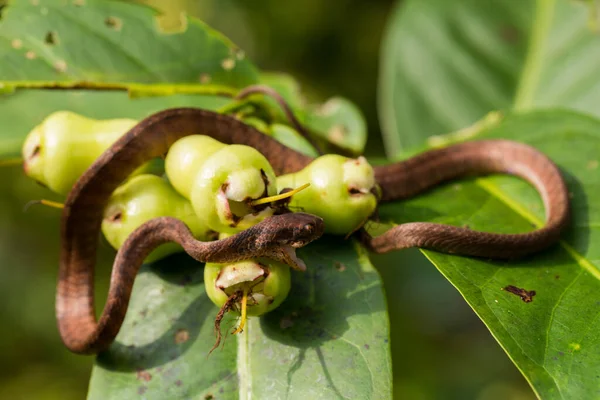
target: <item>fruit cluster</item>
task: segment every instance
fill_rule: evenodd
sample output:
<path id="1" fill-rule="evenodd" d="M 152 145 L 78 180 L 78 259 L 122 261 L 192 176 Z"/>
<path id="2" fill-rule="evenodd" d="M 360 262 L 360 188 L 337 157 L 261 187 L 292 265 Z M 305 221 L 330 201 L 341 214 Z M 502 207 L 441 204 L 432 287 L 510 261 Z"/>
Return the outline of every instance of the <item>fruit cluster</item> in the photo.
<path id="1" fill-rule="evenodd" d="M 324 220 L 327 233 L 346 235 L 360 228 L 377 207 L 378 190 L 372 168 L 363 157 L 352 159 L 332 154 L 319 157 L 301 171 L 277 177 L 267 159 L 254 148 L 243 145 L 228 145 L 200 134 L 184 137 L 173 144 L 164 159 L 157 159 L 138 168 L 113 194 L 104 210 L 102 230 L 106 240 L 117 250 L 135 229 L 153 218 L 167 216 L 179 219 L 186 224 L 197 239 L 207 241 L 237 233 L 275 214 L 299 210 L 320 216 Z M 23 146 L 24 169 L 27 175 L 57 193 L 66 195 L 78 179 L 99 156 L 137 122 L 129 119 L 94 120 L 69 112 L 60 111 L 52 114 L 30 132 Z M 290 288 L 290 269 L 283 264 L 264 257 L 226 265 L 208 263 L 205 267 L 206 292 L 212 301 L 223 309 L 240 311 L 242 315 L 241 330 L 246 315 L 261 315 L 276 308 L 286 297 Z M 157 248 L 146 258 L 146 262 L 152 262 L 183 249 L 178 245 L 170 242 Z"/>

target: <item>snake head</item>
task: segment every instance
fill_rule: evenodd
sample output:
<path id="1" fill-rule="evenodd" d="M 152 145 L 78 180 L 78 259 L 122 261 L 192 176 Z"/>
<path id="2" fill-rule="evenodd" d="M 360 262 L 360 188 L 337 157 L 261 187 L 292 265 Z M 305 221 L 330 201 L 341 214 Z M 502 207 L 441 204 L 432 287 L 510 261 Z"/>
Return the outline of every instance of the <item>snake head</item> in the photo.
<path id="1" fill-rule="evenodd" d="M 268 220 L 274 224 L 269 242 L 274 245 L 268 252 L 269 256 L 290 266 L 295 269 L 302 271 L 306 271 L 306 264 L 296 256 L 295 249 L 300 248 L 321 237 L 324 232 L 324 223 L 322 218 L 311 214 L 303 213 L 291 213 L 272 217 Z"/>

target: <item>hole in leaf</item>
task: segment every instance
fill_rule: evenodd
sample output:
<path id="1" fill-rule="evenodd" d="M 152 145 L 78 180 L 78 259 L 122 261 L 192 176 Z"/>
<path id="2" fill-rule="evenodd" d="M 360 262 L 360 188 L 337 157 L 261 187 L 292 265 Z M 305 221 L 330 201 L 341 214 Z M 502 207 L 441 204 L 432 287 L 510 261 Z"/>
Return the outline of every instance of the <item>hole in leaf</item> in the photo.
<path id="1" fill-rule="evenodd" d="M 58 35 L 56 32 L 50 31 L 45 35 L 44 42 L 48 45 L 54 45 L 58 44 Z"/>

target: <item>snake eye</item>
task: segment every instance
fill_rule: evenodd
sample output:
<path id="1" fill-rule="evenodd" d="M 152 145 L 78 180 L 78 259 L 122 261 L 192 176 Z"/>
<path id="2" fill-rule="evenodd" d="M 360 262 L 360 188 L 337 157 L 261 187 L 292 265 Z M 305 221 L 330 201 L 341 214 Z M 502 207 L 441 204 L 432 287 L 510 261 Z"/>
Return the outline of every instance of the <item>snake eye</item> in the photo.
<path id="1" fill-rule="evenodd" d="M 315 225 L 311 223 L 308 223 L 303 226 L 303 231 L 305 231 L 309 233 L 312 233 L 315 229 Z"/>

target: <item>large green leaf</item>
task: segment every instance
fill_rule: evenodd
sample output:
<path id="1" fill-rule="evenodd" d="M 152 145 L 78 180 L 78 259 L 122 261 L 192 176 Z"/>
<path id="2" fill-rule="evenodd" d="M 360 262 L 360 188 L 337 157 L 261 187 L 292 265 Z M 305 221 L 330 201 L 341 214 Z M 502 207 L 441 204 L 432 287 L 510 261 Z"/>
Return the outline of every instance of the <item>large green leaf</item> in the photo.
<path id="1" fill-rule="evenodd" d="M 600 115 L 600 77 L 597 66 L 600 61 L 600 36 L 589 28 L 588 6 L 584 3 L 567 0 L 539 0 L 535 1 L 503 0 L 480 1 L 476 0 L 407 0 L 400 3 L 390 21 L 382 49 L 381 72 L 379 84 L 379 109 L 387 153 L 391 158 L 399 155 L 401 151 L 423 143 L 428 136 L 441 134 L 470 125 L 491 110 L 528 109 L 536 107 L 562 106 Z"/>
<path id="2" fill-rule="evenodd" d="M 323 399 L 340 398 L 385 399 L 391 395 L 391 367 L 389 355 L 389 335 L 386 308 L 379 277 L 360 248 L 348 241 L 326 238 L 313 244 L 298 253 L 307 262 L 308 271 L 304 273 L 293 272 L 291 293 L 280 308 L 260 318 L 251 318 L 242 334 L 226 339 L 224 346 L 207 355 L 215 340 L 213 322 L 218 310 L 207 297 L 204 290 L 202 265 L 184 256 L 175 256 L 145 267 L 136 280 L 132 299 L 124 325 L 115 342 L 108 351 L 99 356 L 90 381 L 89 399 L 127 399 L 141 395 L 148 399 L 181 398 L 258 399 Z M 228 320 L 223 325 L 225 330 L 234 321 Z"/>
<path id="3" fill-rule="evenodd" d="M 7 87 L 70 85 L 108 86 L 125 87 L 133 83 L 191 84 L 177 89 L 188 92 L 199 92 L 219 89 L 226 91 L 258 82 L 258 73 L 253 65 L 245 58 L 244 53 L 223 36 L 192 17 L 187 19 L 182 32 L 174 33 L 161 31 L 155 19 L 157 13 L 149 8 L 117 1 L 94 0 L 76 1 L 44 0 L 15 0 L 3 12 L 0 28 L 0 78 Z M 154 91 L 159 91 L 160 87 L 149 88 Z"/>
<path id="4" fill-rule="evenodd" d="M 598 375 L 600 364 L 600 249 L 600 204 L 593 199 L 600 189 L 599 161 L 600 157 L 600 120 L 567 111 L 552 110 L 513 115 L 491 127 L 472 133 L 477 138 L 498 138 L 517 139 L 538 148 L 554 160 L 562 170 L 572 197 L 572 223 L 559 244 L 544 252 L 515 262 L 493 261 L 455 256 L 429 251 L 423 252 L 460 292 L 487 326 L 538 394 L 545 399 L 580 399 L 597 398 L 600 389 Z M 534 188 L 519 179 L 505 176 L 495 176 L 450 183 L 407 202 L 383 204 L 380 211 L 382 221 L 398 223 L 412 221 L 430 221 L 461 226 L 468 225 L 471 229 L 498 232 L 522 232 L 544 224 L 544 207 Z M 517 296 L 501 289 L 509 285 L 536 291 L 533 301 L 526 303 Z"/>

